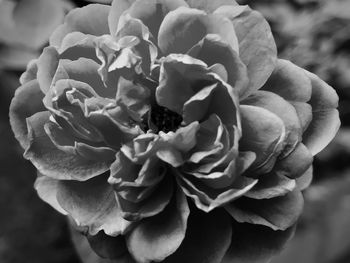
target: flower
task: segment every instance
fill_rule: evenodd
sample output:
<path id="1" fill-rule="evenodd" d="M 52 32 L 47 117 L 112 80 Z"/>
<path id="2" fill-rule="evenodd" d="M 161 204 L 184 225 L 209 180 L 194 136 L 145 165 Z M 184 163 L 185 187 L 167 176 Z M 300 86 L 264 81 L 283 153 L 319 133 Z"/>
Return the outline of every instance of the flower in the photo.
<path id="1" fill-rule="evenodd" d="M 40 197 L 60 212 L 69 216 L 85 233 L 92 247 L 101 256 L 129 262 L 267 262 L 290 239 L 303 206 L 302 190 L 311 182 L 313 156 L 323 149 L 333 138 L 339 127 L 339 120 L 337 108 L 338 98 L 334 90 L 315 75 L 302 69 L 288 61 L 277 58 L 276 47 L 268 24 L 260 14 L 231 0 L 138 0 L 134 1 L 114 0 L 111 6 L 93 4 L 70 12 L 61 26 L 51 35 L 50 44 L 21 77 L 22 86 L 17 90 L 10 109 L 11 124 L 17 139 L 25 150 L 24 156 L 36 166 L 39 175 L 35 185 Z"/>
<path id="2" fill-rule="evenodd" d="M 0 0 L 0 7 L 0 69 L 25 69 L 25 67 L 30 60 L 35 58 L 39 55 L 39 51 L 47 42 L 52 31 L 63 22 L 64 17 L 67 12 L 73 8 L 72 4 L 65 0 L 16 0 Z"/>

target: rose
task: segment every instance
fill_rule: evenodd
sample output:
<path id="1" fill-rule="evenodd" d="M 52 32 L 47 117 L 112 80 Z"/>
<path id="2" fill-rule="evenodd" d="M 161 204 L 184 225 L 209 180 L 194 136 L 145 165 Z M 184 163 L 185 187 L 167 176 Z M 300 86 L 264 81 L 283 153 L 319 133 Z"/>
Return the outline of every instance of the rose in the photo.
<path id="1" fill-rule="evenodd" d="M 24 69 L 26 65 L 31 59 L 35 58 L 39 55 L 39 51 L 48 41 L 50 35 L 55 28 L 62 23 L 65 15 L 73 7 L 70 2 L 63 0 L 22 0 L 18 1 L 12 0 L 0 0 L 0 33 L 0 68 L 20 69 Z"/>
<path id="2" fill-rule="evenodd" d="M 316 76 L 287 61 L 277 58 L 275 44 L 268 24 L 260 14 L 231 0 L 204 1 L 144 0 L 133 1 L 115 0 L 111 7 L 96 4 L 72 11 L 61 26 L 51 35 L 50 44 L 36 62 L 31 64 L 21 78 L 22 85 L 17 91 L 11 105 L 10 114 L 12 127 L 17 138 L 25 150 L 24 156 L 34 164 L 40 174 L 35 185 L 40 197 L 62 213 L 72 218 L 87 236 L 92 247 L 103 257 L 113 258 L 117 262 L 149 262 L 153 261 L 176 262 L 264 262 L 281 249 L 292 234 L 303 205 L 302 191 L 311 181 L 313 156 L 329 143 L 339 128 L 337 105 L 338 98 L 334 90 Z"/>

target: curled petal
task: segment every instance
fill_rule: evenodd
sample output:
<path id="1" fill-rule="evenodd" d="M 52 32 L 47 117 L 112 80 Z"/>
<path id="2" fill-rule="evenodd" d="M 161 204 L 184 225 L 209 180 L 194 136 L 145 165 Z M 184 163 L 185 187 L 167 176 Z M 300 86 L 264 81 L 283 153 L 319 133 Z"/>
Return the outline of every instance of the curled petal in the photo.
<path id="1" fill-rule="evenodd" d="M 126 238 L 128 248 L 133 257 L 139 262 L 161 261 L 176 251 L 184 240 L 187 227 L 187 220 L 190 211 L 187 202 L 185 195 L 178 188 L 172 200 L 168 205 L 163 212 L 153 217 L 145 219 L 139 225 L 134 228 Z"/>
<path id="2" fill-rule="evenodd" d="M 310 166 L 309 168 L 303 175 L 296 179 L 297 186 L 300 191 L 302 191 L 306 189 L 311 184 L 313 177 L 313 166 Z"/>
<path id="3" fill-rule="evenodd" d="M 37 80 L 33 80 L 26 83 L 22 86 L 17 89 L 11 103 L 9 112 L 10 122 L 11 126 L 16 138 L 24 149 L 29 145 L 27 124 L 25 119 L 36 113 L 45 110 L 45 108 L 42 102 L 44 95 L 39 86 Z M 32 103 L 28 103 L 29 100 Z"/>
<path id="4" fill-rule="evenodd" d="M 228 5 L 236 6 L 238 5 L 236 1 L 234 0 L 186 0 L 186 1 L 192 9 L 193 8 L 199 9 L 208 12 L 206 13 L 211 13 L 221 6 Z"/>
<path id="5" fill-rule="evenodd" d="M 254 199 L 243 197 L 225 206 L 226 209 L 235 220 L 241 223 L 246 223 L 262 225 L 266 226 L 274 230 L 285 230 L 294 225 L 302 212 L 304 202 L 303 197 L 300 191 L 297 189 L 282 196 L 280 196 L 268 199 Z"/>
<path id="6" fill-rule="evenodd" d="M 58 149 L 47 135 L 44 129 L 45 124 L 49 121 L 50 112 L 39 112 L 28 118 L 27 119 L 29 144 L 24 154 L 24 157 L 30 160 L 39 171 L 41 173 L 52 178 L 62 180 L 73 180 L 84 181 L 103 173 L 109 169 L 109 162 L 93 162 L 80 156 L 72 154 L 68 154 Z"/>
<path id="7" fill-rule="evenodd" d="M 98 4 L 91 4 L 84 7 L 74 9 L 66 16 L 64 24 L 57 28 L 51 36 L 50 39 L 50 45 L 59 48 L 61 45 L 63 38 L 69 33 L 78 31 L 87 34 L 95 35 L 97 36 L 109 33 L 108 22 L 107 20 L 109 11 L 110 11 L 110 6 Z"/>
<path id="8" fill-rule="evenodd" d="M 240 141 L 240 149 L 243 151 L 251 151 L 256 153 L 256 160 L 250 169 L 255 170 L 262 168 L 266 172 L 271 169 L 270 163 L 274 161 L 281 151 L 285 137 L 285 127 L 282 120 L 276 115 L 271 112 L 260 107 L 244 105 L 240 106 L 242 122 L 242 137 Z"/>
<path id="9" fill-rule="evenodd" d="M 232 242 L 226 254 L 221 263 L 259 263 L 269 263 L 272 257 L 282 251 L 288 241 L 293 237 L 295 230 L 295 226 L 293 226 L 284 231 L 275 231 L 267 227 L 258 225 L 237 223 L 233 225 L 232 236 Z"/>
<path id="10" fill-rule="evenodd" d="M 70 181 L 63 180 L 59 181 L 57 193 L 57 199 L 62 208 L 74 219 L 78 226 L 84 227 L 88 227 L 88 233 L 95 236 L 99 231 L 103 230 L 107 235 L 114 236 L 125 233 L 130 227 L 131 223 L 122 218 L 111 186 L 107 183 L 107 179 L 105 175 L 101 175 L 97 177 L 84 182 Z"/>
<path id="11" fill-rule="evenodd" d="M 163 261 L 164 263 L 195 262 L 220 263 L 225 254 L 230 244 L 232 231 L 231 222 L 228 214 L 221 209 L 217 209 L 209 213 L 205 213 L 194 208 L 191 212 L 188 223 L 188 227 L 185 238 L 177 251 Z"/>
<path id="12" fill-rule="evenodd" d="M 164 54 L 175 53 L 185 53 L 190 49 L 208 34 L 218 34 L 223 40 L 229 44 L 232 49 L 238 52 L 238 42 L 233 25 L 225 17 L 213 14 L 208 15 L 203 11 L 196 9 L 192 9 L 184 7 L 181 7 L 168 13 L 165 17 L 161 25 L 159 30 L 158 45 Z"/>
<path id="13" fill-rule="evenodd" d="M 277 60 L 277 51 L 275 42 L 273 38 L 269 24 L 259 12 L 252 10 L 247 6 L 221 6 L 213 13 L 226 17 L 231 20 L 235 29 L 239 44 L 239 54 L 241 59 L 247 67 L 248 75 L 250 82 L 248 87 L 245 92 L 240 94 L 243 99 L 253 92 L 262 87 L 273 71 Z"/>
<path id="14" fill-rule="evenodd" d="M 313 117 L 312 121 L 305 132 L 303 136 L 303 143 L 309 148 L 310 152 L 314 155 L 321 151 L 325 147 L 326 147 L 336 134 L 340 126 L 339 112 L 336 109 L 338 105 L 338 97 L 334 89 L 327 84 L 315 75 L 309 72 L 306 72 L 308 76 L 311 80 L 312 86 L 312 94 L 311 99 L 309 103 L 312 107 Z M 326 129 L 323 127 L 327 127 Z"/>

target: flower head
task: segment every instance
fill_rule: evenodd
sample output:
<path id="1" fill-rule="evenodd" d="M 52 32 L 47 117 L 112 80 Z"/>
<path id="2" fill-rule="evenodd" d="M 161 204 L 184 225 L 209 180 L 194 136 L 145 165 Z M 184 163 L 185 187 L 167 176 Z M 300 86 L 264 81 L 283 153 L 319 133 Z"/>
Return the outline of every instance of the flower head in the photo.
<path id="1" fill-rule="evenodd" d="M 231 0 L 206 1 L 202 0 L 138 0 L 134 1 L 116 0 L 109 6 L 94 4 L 70 12 L 65 21 L 51 36 L 50 44 L 35 63 L 31 64 L 21 78 L 22 85 L 16 93 L 11 106 L 11 123 L 16 136 L 25 150 L 24 156 L 32 162 L 39 171 L 36 187 L 40 197 L 62 213 L 70 216 L 85 232 L 92 246 L 101 256 L 136 262 L 199 262 L 264 262 L 280 249 L 291 236 L 303 205 L 302 191 L 311 180 L 313 156 L 329 143 L 339 128 L 337 105 L 338 98 L 334 90 L 316 76 L 287 61 L 277 58 L 275 44 L 268 24 L 260 14 Z"/>

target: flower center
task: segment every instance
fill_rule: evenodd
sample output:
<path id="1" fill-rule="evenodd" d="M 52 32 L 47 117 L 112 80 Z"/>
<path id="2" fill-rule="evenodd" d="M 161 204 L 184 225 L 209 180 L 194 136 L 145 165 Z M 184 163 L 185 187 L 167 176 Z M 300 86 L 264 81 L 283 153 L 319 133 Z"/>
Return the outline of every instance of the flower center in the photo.
<path id="1" fill-rule="evenodd" d="M 151 119 L 147 121 L 145 118 L 143 121 L 143 126 L 144 130 L 148 130 L 150 128 L 148 123 L 151 121 L 152 128 L 157 130 L 155 131 L 157 132 L 162 131 L 166 133 L 172 131 L 176 131 L 177 129 L 180 125 L 182 121 L 182 117 L 178 114 L 168 109 L 168 108 L 157 105 L 153 105 L 150 112 L 150 116 L 147 117 Z"/>

